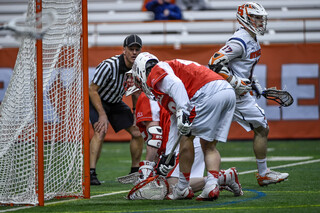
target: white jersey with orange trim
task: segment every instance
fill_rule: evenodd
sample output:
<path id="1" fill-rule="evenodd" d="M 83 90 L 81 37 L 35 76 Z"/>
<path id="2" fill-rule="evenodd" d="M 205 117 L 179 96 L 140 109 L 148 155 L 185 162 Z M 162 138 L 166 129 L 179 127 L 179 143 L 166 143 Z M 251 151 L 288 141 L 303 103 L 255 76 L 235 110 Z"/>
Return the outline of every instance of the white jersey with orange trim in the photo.
<path id="1" fill-rule="evenodd" d="M 253 71 L 255 66 L 258 62 L 260 58 L 261 54 L 261 48 L 259 42 L 254 38 L 241 26 L 234 34 L 226 43 L 227 44 L 218 51 L 228 56 L 229 61 L 228 66 L 232 74 L 243 78 L 251 79 L 253 75 Z M 263 109 L 258 106 L 254 97 L 248 93 L 241 97 L 237 96 L 237 101 L 235 111 L 233 118 L 236 121 L 247 131 L 250 131 L 261 126 L 265 128 L 268 126 L 268 123 Z"/>
<path id="2" fill-rule="evenodd" d="M 246 78 L 251 80 L 253 73 L 254 66 L 258 63 L 261 55 L 261 48 L 259 42 L 252 37 L 245 29 L 241 27 L 236 31 L 233 35 L 219 51 L 220 52 L 228 56 L 229 61 L 228 66 L 232 74 L 242 78 Z"/>

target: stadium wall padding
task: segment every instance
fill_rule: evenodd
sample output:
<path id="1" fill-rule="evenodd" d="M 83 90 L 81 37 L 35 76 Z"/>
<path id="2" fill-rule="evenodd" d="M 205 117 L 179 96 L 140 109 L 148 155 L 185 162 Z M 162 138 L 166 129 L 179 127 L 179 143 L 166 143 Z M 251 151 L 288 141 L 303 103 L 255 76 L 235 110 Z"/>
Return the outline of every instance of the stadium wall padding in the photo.
<path id="1" fill-rule="evenodd" d="M 277 104 L 262 98 L 258 99 L 258 103 L 265 111 L 270 128 L 269 139 L 320 139 L 320 103 L 319 99 L 320 83 L 319 67 L 320 65 L 320 44 L 316 43 L 314 44 L 282 44 L 262 45 L 262 55 L 260 61 L 256 67 L 254 72 L 263 87 L 267 88 L 276 86 L 279 89 L 285 89 L 289 91 L 295 100 L 293 104 L 286 108 L 279 108 Z M 142 51 L 147 51 L 154 54 L 161 60 L 179 59 L 192 60 L 204 65 L 207 65 L 209 59 L 213 53 L 220 49 L 224 45 L 182 45 L 179 49 L 169 46 L 144 46 Z M 2 100 L 5 90 L 10 79 L 10 72 L 12 72 L 18 50 L 17 48 L 5 48 L 0 50 L 0 101 Z M 89 65 L 90 77 L 92 78 L 95 68 L 101 61 L 114 55 L 122 53 L 122 47 L 91 47 L 89 50 Z M 247 132 L 234 122 L 230 128 L 229 137 L 230 140 L 241 140 L 252 139 L 253 133 Z M 116 134 L 110 127 L 106 136 L 106 141 L 130 141 L 130 136 L 127 132 L 123 130 Z M 124 101 L 131 107 L 131 97 L 124 97 Z M 93 129 L 89 131 L 93 136 Z"/>

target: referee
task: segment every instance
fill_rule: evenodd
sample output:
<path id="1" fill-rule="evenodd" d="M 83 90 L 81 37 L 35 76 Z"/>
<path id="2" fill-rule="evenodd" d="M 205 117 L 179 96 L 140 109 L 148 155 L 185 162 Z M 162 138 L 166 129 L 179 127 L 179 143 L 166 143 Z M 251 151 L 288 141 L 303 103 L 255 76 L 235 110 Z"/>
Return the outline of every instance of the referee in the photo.
<path id="1" fill-rule="evenodd" d="M 97 67 L 92 81 L 89 88 L 90 104 L 90 120 L 94 130 L 94 135 L 90 142 L 90 185 L 100 185 L 101 183 L 97 178 L 96 169 L 96 165 L 99 158 L 106 133 L 109 121 L 115 132 L 125 129 L 132 137 L 130 143 L 130 148 L 132 163 L 130 173 L 137 172 L 139 168 L 139 164 L 142 152 L 143 144 L 143 139 L 138 128 L 134 123 L 134 116 L 129 106 L 122 101 L 122 98 L 125 92 L 124 85 L 125 77 L 125 73 L 131 69 L 135 59 L 141 51 L 142 45 L 141 37 L 133 34 L 126 37 L 123 44 L 123 53 L 120 55 L 116 55 L 101 62 Z M 133 106 L 133 110 L 135 110 L 135 105 L 137 100 L 136 96 L 132 95 Z"/>

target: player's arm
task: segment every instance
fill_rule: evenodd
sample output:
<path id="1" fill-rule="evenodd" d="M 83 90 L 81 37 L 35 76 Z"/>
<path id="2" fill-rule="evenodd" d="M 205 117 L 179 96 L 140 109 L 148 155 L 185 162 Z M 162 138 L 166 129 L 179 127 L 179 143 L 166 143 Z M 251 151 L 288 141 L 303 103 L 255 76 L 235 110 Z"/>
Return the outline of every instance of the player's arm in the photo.
<path id="1" fill-rule="evenodd" d="M 189 116 L 192 109 L 192 107 L 186 90 L 183 83 L 182 82 L 178 77 L 172 74 L 165 76 L 161 81 L 159 81 L 157 85 L 160 91 L 167 94 L 171 97 L 172 97 L 174 101 L 176 104 L 176 110 L 177 124 L 179 131 L 182 135 L 189 135 L 191 130 L 191 125 L 192 125 L 189 121 Z"/>
<path id="2" fill-rule="evenodd" d="M 160 125 L 159 127 L 159 121 L 144 121 L 145 129 L 146 127 L 147 137 L 145 137 L 146 149 L 146 160 L 141 161 L 139 164 L 139 175 L 140 173 L 138 180 L 140 182 L 154 175 L 155 168 L 158 157 L 158 153 L 157 152 L 160 147 L 161 147 L 162 143 L 162 129 Z"/>
<path id="3" fill-rule="evenodd" d="M 162 133 L 162 128 L 159 124 L 159 121 L 147 121 L 146 124 L 147 138 L 145 142 L 146 142 L 147 148 L 146 146 L 147 151 L 146 156 L 146 160 L 156 162 L 157 160 L 157 152 L 160 147 L 161 147 L 162 143 L 162 138 L 163 140 Z"/>
<path id="4" fill-rule="evenodd" d="M 247 92 L 251 90 L 250 81 L 249 79 L 241 78 L 237 76 L 231 74 L 231 73 L 228 68 L 228 64 L 230 60 L 237 57 L 241 57 L 244 51 L 241 45 L 238 44 L 233 42 L 229 42 L 231 43 L 228 43 L 217 52 L 213 54 L 213 55 L 210 59 L 208 65 L 210 69 L 211 69 L 220 75 L 229 82 L 232 87 L 234 88 L 237 95 L 243 95 L 247 93 Z"/>

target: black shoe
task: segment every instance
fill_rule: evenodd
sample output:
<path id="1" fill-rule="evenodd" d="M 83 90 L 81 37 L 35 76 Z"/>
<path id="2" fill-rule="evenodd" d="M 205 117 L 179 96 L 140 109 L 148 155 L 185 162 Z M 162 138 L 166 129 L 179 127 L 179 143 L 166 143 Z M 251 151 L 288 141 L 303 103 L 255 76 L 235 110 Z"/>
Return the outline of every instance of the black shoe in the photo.
<path id="1" fill-rule="evenodd" d="M 100 181 L 98 180 L 97 175 L 98 174 L 94 173 L 90 175 L 90 185 L 101 185 Z"/>

